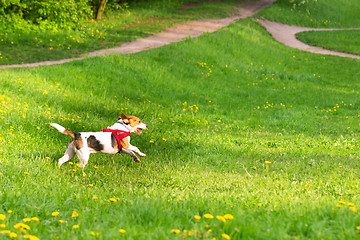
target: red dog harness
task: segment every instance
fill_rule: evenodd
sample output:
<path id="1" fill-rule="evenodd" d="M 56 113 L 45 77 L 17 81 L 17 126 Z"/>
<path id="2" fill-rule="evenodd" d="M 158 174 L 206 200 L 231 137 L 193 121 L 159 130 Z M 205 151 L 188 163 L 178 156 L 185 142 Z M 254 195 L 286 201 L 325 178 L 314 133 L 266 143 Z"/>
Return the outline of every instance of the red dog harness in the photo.
<path id="1" fill-rule="evenodd" d="M 130 132 L 125 131 L 121 130 L 107 129 L 103 129 L 103 132 L 111 132 L 113 134 L 117 141 L 119 148 L 119 153 L 123 152 L 122 151 L 121 142 L 120 140 L 128 136 L 130 136 Z M 117 133 L 121 133 L 122 134 L 117 134 Z"/>

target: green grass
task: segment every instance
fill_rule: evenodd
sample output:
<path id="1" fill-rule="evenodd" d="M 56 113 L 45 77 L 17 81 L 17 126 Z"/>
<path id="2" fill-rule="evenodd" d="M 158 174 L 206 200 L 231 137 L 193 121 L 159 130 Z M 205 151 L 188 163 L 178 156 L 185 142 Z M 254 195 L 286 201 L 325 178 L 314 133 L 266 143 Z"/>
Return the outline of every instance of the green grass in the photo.
<path id="1" fill-rule="evenodd" d="M 346 30 L 344 31 L 324 31 L 320 32 L 314 31 L 298 33 L 296 36 L 298 39 L 310 45 L 317 46 L 332 50 L 349 53 L 360 55 L 360 30 Z"/>
<path id="2" fill-rule="evenodd" d="M 260 25 L 246 19 L 214 33 L 136 54 L 97 57 L 56 66 L 1 70 L 0 79 L 0 182 L 0 214 L 7 216 L 0 223 L 7 225 L 0 230 L 11 230 L 21 237 L 25 235 L 13 227 L 25 218 L 38 217 L 40 221 L 26 222 L 32 228 L 26 232 L 43 239 L 179 239 L 185 229 L 194 235 L 185 238 L 222 239 L 224 233 L 235 239 L 358 239 L 359 235 L 360 216 L 358 212 L 359 204 L 359 122 L 360 110 L 358 77 L 360 66 L 359 60 L 313 54 L 289 48 L 274 41 Z M 133 136 L 132 143 L 148 155 L 139 165 L 126 155 L 93 154 L 83 173 L 77 165 L 77 158 L 58 169 L 56 162 L 63 154 L 70 138 L 49 127 L 48 123 L 56 122 L 73 131 L 98 131 L 114 123 L 122 111 L 139 117 L 150 127 L 140 136 Z M 235 219 L 225 221 L 203 218 L 207 212 L 216 217 L 231 214 Z M 355 208 L 337 202 L 352 202 Z M 172 233 L 171 229 L 179 229 L 182 233 Z M 54 211 L 59 211 L 58 217 L 51 216 Z M 200 220 L 195 220 L 194 215 L 202 216 Z M 75 210 L 79 217 L 71 217 Z M 127 233 L 120 233 L 118 229 L 125 229 Z M 8 238 L 6 233 L 1 237 Z"/>
<path id="3" fill-rule="evenodd" d="M 292 1 L 286 0 L 277 0 L 271 7 L 263 11 L 256 16 L 262 16 L 270 20 L 301 26 L 322 28 L 326 27 L 336 28 L 345 27 L 347 28 L 360 26 L 360 17 L 359 19 L 360 5 L 357 0 L 344 0 L 340 1 L 334 0 L 296 0 Z"/>
<path id="4" fill-rule="evenodd" d="M 234 7 L 238 1 L 213 2 L 197 5 L 182 10 L 182 5 L 189 1 L 172 1 L 171 3 L 158 0 L 146 4 L 141 2 L 130 4 L 128 8 L 120 9 L 119 11 L 110 13 L 101 21 L 89 21 L 81 23 L 74 29 L 70 30 L 46 31 L 32 30 L 34 31 L 0 31 L 0 65 L 18 64 L 77 57 L 85 53 L 105 48 L 109 48 L 119 46 L 124 42 L 128 42 L 138 38 L 145 37 L 158 32 L 174 24 L 196 19 L 209 18 L 223 18 L 234 12 Z"/>

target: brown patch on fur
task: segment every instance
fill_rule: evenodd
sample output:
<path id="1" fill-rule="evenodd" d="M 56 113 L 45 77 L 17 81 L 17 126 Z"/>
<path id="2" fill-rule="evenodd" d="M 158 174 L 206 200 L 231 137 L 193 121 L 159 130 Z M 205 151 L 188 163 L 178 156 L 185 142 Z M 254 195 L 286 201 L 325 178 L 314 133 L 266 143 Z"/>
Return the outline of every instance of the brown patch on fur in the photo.
<path id="1" fill-rule="evenodd" d="M 67 129 L 65 129 L 63 133 L 64 134 L 68 135 L 74 139 L 75 137 L 75 136 L 74 132 L 71 131 Z"/>
<path id="2" fill-rule="evenodd" d="M 129 147 L 129 143 L 128 138 L 124 138 L 120 140 L 121 144 L 124 149 L 128 149 Z"/>
<path id="3" fill-rule="evenodd" d="M 126 116 L 123 112 L 120 117 L 124 122 L 124 123 L 128 124 L 132 127 L 134 127 L 140 124 L 141 124 L 141 120 L 137 117 L 133 116 Z"/>
<path id="4" fill-rule="evenodd" d="M 79 150 L 80 149 L 83 147 L 83 142 L 81 136 L 81 134 L 79 133 L 74 133 L 74 146 L 77 147 L 75 148 Z"/>
<path id="5" fill-rule="evenodd" d="M 115 133 L 111 134 L 111 144 L 112 148 L 117 149 L 119 149 L 118 143 L 114 135 L 114 134 Z"/>

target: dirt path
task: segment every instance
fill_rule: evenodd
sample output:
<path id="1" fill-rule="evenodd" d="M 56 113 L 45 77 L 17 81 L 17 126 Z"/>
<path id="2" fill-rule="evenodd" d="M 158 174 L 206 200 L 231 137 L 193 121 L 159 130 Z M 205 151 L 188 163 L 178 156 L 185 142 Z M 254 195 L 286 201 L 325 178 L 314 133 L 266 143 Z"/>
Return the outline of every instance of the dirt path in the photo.
<path id="1" fill-rule="evenodd" d="M 288 25 L 263 19 L 259 20 L 255 20 L 263 25 L 270 34 L 278 41 L 290 47 L 299 49 L 307 51 L 314 53 L 329 55 L 334 55 L 344 57 L 348 57 L 358 59 L 360 59 L 360 56 L 357 55 L 344 53 L 325 49 L 320 47 L 316 47 L 308 45 L 296 39 L 295 35 L 300 32 L 309 31 L 326 31 L 345 30 L 360 29 L 360 28 L 342 29 L 337 29 L 323 28 L 323 29 L 303 27 Z"/>
<path id="2" fill-rule="evenodd" d="M 148 37 L 136 40 L 132 42 L 124 43 L 118 47 L 108 49 L 104 49 L 85 54 L 82 57 L 51 61 L 45 61 L 36 63 L 5 65 L 0 66 L 0 68 L 36 67 L 39 66 L 60 64 L 73 61 L 80 60 L 90 57 L 99 56 L 109 54 L 130 54 L 166 45 L 174 42 L 178 42 L 190 36 L 193 37 L 197 37 L 206 32 L 213 32 L 219 29 L 227 26 L 238 19 L 250 17 L 261 10 L 271 5 L 271 4 L 277 0 L 245 0 L 237 7 L 238 13 L 234 16 L 222 19 L 204 19 L 178 24 L 161 32 Z M 328 50 L 322 48 L 310 46 L 296 39 L 295 34 L 304 31 L 313 31 L 344 30 L 342 29 L 321 29 L 293 26 L 261 19 L 256 21 L 263 25 L 272 36 L 278 41 L 288 46 L 315 53 L 345 57 L 360 59 L 360 56 Z"/>
<path id="3" fill-rule="evenodd" d="M 148 37 L 136 40 L 132 42 L 124 43 L 119 47 L 101 50 L 89 53 L 77 58 L 49 61 L 45 61 L 36 63 L 5 65 L 0 66 L 0 68 L 38 67 L 39 66 L 60 64 L 72 61 L 86 59 L 84 58 L 110 54 L 127 54 L 134 53 L 166 45 L 171 43 L 180 41 L 190 36 L 193 37 L 197 37 L 206 32 L 213 32 L 228 25 L 236 20 L 249 17 L 261 10 L 271 5 L 271 4 L 277 0 L 245 0 L 237 7 L 238 15 L 222 19 L 205 19 L 178 24 L 159 33 Z"/>

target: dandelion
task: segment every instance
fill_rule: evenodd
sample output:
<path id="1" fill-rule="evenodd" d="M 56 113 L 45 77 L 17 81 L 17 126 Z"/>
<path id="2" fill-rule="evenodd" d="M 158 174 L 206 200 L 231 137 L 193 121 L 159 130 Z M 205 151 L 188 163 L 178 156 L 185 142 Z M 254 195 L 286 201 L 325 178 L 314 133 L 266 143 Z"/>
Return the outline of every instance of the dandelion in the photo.
<path id="1" fill-rule="evenodd" d="M 198 215 L 194 215 L 194 217 L 196 220 L 200 220 L 201 218 L 202 217 Z"/>
<path id="2" fill-rule="evenodd" d="M 12 232 L 10 232 L 9 235 L 10 238 L 17 238 L 18 235 L 16 233 Z"/>
<path id="3" fill-rule="evenodd" d="M 0 228 L 5 228 L 7 226 L 4 224 L 0 224 Z"/>
<path id="4" fill-rule="evenodd" d="M 24 172 L 25 175 L 30 175 L 30 173 L 28 172 Z"/>
<path id="5" fill-rule="evenodd" d="M 265 164 L 270 165 L 272 163 L 269 161 L 265 161 Z"/>
<path id="6" fill-rule="evenodd" d="M 8 210 L 8 212 L 10 215 L 13 211 L 12 210 Z"/>
<path id="7" fill-rule="evenodd" d="M 360 230 L 360 226 L 356 226 L 356 230 Z"/>
<path id="8" fill-rule="evenodd" d="M 33 235 L 32 235 L 26 234 L 28 235 L 24 235 L 24 239 L 37 240 L 39 240 L 39 238 Z"/>
<path id="9" fill-rule="evenodd" d="M 117 202 L 117 199 L 113 198 L 110 198 L 109 201 L 113 202 Z"/>
<path id="10" fill-rule="evenodd" d="M 179 234 L 181 231 L 178 229 L 172 229 L 171 232 L 174 233 Z"/>
<path id="11" fill-rule="evenodd" d="M 23 223 L 18 223 L 14 225 L 14 228 L 17 229 L 23 229 L 30 230 L 30 227 L 27 225 Z"/>
<path id="12" fill-rule="evenodd" d="M 224 217 L 225 219 L 230 220 L 235 218 L 230 214 L 225 214 Z"/>
<path id="13" fill-rule="evenodd" d="M 126 230 L 122 229 L 119 229 L 119 232 L 123 234 L 126 233 Z"/>
<path id="14" fill-rule="evenodd" d="M 260 207 L 263 205 L 260 203 L 258 203 L 257 206 Z"/>
<path id="15" fill-rule="evenodd" d="M 94 200 L 98 200 L 98 197 L 94 196 L 93 199 Z"/>
<path id="16" fill-rule="evenodd" d="M 3 214 L 0 214 L 0 220 L 5 220 L 6 218 L 7 217 Z"/>
<path id="17" fill-rule="evenodd" d="M 34 221 L 39 222 L 40 220 L 40 219 L 36 217 L 32 217 L 31 220 Z"/>
<path id="18" fill-rule="evenodd" d="M 339 204 L 344 204 L 345 206 L 346 202 L 344 201 L 338 201 Z"/>
<path id="19" fill-rule="evenodd" d="M 148 142 L 153 143 L 154 143 L 154 140 L 151 140 Z"/>
<path id="20" fill-rule="evenodd" d="M 64 220 L 61 220 L 60 218 L 59 223 L 64 223 Z"/>
<path id="21" fill-rule="evenodd" d="M 350 207 L 354 207 L 354 203 L 349 202 L 347 205 Z"/>
<path id="22" fill-rule="evenodd" d="M 350 207 L 351 211 L 356 212 L 358 210 L 354 207 Z"/>
<path id="23" fill-rule="evenodd" d="M 167 141 L 167 139 L 166 138 L 162 138 L 163 141 Z"/>
<path id="24" fill-rule="evenodd" d="M 212 215 L 208 213 L 203 215 L 205 216 L 204 217 L 208 219 L 213 219 L 214 218 L 213 215 Z"/>
<path id="25" fill-rule="evenodd" d="M 79 227 L 79 225 L 73 225 L 73 229 L 78 229 Z"/>
<path id="26" fill-rule="evenodd" d="M 101 234 L 98 232 L 93 232 L 92 230 L 91 235 L 94 236 L 99 236 Z"/>
<path id="27" fill-rule="evenodd" d="M 53 211 L 51 215 L 55 217 L 59 215 L 60 213 L 56 211 L 54 213 Z"/>
<path id="28" fill-rule="evenodd" d="M 225 223 L 226 221 L 226 219 L 222 216 L 216 216 L 217 219 Z"/>
<path id="29" fill-rule="evenodd" d="M 79 216 L 79 215 L 75 210 L 72 214 L 73 219 L 74 218 Z"/>
<path id="30" fill-rule="evenodd" d="M 32 220 L 29 218 L 25 218 L 24 217 L 23 222 L 30 222 Z"/>
<path id="31" fill-rule="evenodd" d="M 94 185 L 93 184 L 89 184 L 89 187 L 93 187 Z"/>
<path id="32" fill-rule="evenodd" d="M 231 239 L 230 236 L 224 233 L 223 232 L 222 236 L 224 239 L 229 240 Z"/>

